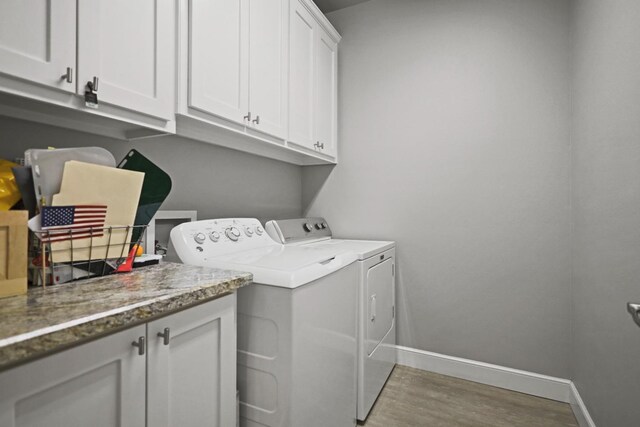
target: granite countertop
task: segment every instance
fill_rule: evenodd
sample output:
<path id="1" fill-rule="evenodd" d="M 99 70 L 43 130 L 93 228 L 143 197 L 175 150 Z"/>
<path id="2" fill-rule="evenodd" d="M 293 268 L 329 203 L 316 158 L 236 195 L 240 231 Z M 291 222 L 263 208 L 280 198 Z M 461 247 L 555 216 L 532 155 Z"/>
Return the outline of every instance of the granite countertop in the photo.
<path id="1" fill-rule="evenodd" d="M 41 288 L 33 288 L 25 295 L 0 299 L 0 371 L 5 369 L 162 316 L 193 305 L 225 295 L 252 282 L 252 274 L 172 263 L 163 264 L 135 269 L 131 272 L 95 278 Z"/>

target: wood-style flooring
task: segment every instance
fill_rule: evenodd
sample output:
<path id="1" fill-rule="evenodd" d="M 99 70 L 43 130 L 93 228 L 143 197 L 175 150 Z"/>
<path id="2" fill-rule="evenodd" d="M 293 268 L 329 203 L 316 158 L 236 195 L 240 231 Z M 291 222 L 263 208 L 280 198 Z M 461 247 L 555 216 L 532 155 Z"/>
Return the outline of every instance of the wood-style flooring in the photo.
<path id="1" fill-rule="evenodd" d="M 568 404 L 472 382 L 429 372 L 398 365 L 392 373 L 364 425 L 368 427 L 407 427 L 412 426 L 441 427 L 578 427 L 577 422 Z"/>

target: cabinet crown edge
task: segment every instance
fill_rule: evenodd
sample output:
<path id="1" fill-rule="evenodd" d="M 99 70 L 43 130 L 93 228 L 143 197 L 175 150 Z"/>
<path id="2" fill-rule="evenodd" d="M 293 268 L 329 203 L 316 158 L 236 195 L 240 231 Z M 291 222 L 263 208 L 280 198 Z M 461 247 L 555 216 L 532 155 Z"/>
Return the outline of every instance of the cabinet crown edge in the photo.
<path id="1" fill-rule="evenodd" d="M 311 14 L 315 17 L 318 22 L 328 35 L 338 44 L 341 40 L 342 37 L 339 33 L 331 23 L 326 16 L 318 7 L 313 0 L 297 0 L 308 9 Z"/>

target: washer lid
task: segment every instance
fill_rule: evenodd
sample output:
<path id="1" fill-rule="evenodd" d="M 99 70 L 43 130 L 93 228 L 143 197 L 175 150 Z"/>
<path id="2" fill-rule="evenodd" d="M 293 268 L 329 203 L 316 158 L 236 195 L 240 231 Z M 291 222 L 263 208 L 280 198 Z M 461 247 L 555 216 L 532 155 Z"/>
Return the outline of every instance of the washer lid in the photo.
<path id="1" fill-rule="evenodd" d="M 203 265 L 221 268 L 251 272 L 254 276 L 254 282 L 264 284 L 288 288 L 295 288 L 321 278 L 349 265 L 357 260 L 357 256 L 340 248 L 305 246 L 282 246 L 278 245 L 254 249 L 204 260 Z"/>
<path id="2" fill-rule="evenodd" d="M 295 246 L 277 245 L 273 246 L 263 247 L 216 257 L 216 262 L 227 262 L 239 265 L 245 265 L 284 271 L 296 271 L 317 263 L 323 263 L 341 254 L 350 252 L 343 247 L 317 247 L 313 245 L 303 246 Z"/>

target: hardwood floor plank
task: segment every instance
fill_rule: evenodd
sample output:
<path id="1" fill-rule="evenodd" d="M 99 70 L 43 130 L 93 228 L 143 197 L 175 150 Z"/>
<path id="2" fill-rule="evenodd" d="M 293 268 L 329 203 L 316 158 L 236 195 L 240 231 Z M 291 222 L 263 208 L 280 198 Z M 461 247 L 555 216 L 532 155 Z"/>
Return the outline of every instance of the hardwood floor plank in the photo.
<path id="1" fill-rule="evenodd" d="M 396 366 L 364 425 L 366 427 L 413 427 L 418 426 L 441 427 L 579 427 L 569 405 L 564 403 L 433 373 L 399 365 Z"/>

